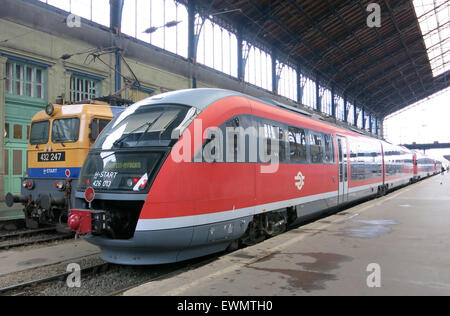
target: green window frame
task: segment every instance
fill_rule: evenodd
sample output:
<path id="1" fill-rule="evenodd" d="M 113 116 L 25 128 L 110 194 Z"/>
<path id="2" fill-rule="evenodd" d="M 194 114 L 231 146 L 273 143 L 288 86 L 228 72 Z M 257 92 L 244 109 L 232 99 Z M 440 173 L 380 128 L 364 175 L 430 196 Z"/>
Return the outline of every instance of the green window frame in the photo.
<path id="1" fill-rule="evenodd" d="M 37 99 L 45 99 L 46 77 L 46 72 L 44 68 L 39 67 L 32 65 L 11 60 L 8 60 L 6 64 L 6 93 L 12 95 Z"/>

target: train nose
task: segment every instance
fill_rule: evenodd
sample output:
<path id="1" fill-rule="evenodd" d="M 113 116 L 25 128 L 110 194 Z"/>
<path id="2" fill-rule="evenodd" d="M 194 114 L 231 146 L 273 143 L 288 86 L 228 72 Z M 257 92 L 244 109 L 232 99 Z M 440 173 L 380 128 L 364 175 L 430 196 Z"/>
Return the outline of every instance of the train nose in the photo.
<path id="1" fill-rule="evenodd" d="M 79 230 L 81 224 L 81 220 L 82 220 L 81 216 L 77 214 L 71 214 L 68 220 L 68 226 L 70 227 L 71 231 L 76 232 Z"/>

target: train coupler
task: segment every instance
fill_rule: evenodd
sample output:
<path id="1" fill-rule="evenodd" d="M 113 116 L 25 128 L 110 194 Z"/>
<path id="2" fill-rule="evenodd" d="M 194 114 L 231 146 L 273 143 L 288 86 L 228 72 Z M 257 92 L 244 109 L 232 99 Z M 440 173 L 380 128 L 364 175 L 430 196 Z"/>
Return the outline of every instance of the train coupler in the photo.
<path id="1" fill-rule="evenodd" d="M 86 234 L 100 235 L 104 233 L 106 229 L 106 211 L 81 210 L 70 210 L 70 215 L 68 221 L 68 225 L 72 231 L 80 235 L 88 235 Z"/>

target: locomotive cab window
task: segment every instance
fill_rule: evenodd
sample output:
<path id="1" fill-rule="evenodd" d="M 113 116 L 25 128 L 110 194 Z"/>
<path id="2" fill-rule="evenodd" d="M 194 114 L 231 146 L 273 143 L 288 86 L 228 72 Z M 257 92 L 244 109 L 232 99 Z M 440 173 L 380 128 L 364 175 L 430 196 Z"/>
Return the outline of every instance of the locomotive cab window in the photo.
<path id="1" fill-rule="evenodd" d="M 54 120 L 52 130 L 52 142 L 59 143 L 64 143 L 77 142 L 79 135 L 79 128 L 80 122 L 79 118 L 70 118 L 66 119 L 60 119 Z"/>
<path id="2" fill-rule="evenodd" d="M 110 120 L 95 118 L 94 118 L 91 123 L 90 126 L 91 132 L 89 135 L 89 139 L 90 137 L 91 141 L 95 141 L 104 128 L 107 126 L 110 121 Z"/>
<path id="3" fill-rule="evenodd" d="M 50 122 L 48 121 L 39 121 L 41 122 L 36 122 L 32 123 L 31 127 L 30 138 L 30 144 L 34 145 L 45 144 L 48 142 L 49 136 Z"/>
<path id="4" fill-rule="evenodd" d="M 117 118 L 106 127 L 105 132 L 98 139 L 94 147 L 103 149 L 133 147 L 137 146 L 141 147 L 156 146 L 170 146 L 175 142 L 172 138 L 172 131 L 178 127 L 183 121 L 187 113 L 189 108 L 185 106 L 175 105 L 160 105 L 156 106 L 143 106 L 126 116 L 122 115 Z"/>

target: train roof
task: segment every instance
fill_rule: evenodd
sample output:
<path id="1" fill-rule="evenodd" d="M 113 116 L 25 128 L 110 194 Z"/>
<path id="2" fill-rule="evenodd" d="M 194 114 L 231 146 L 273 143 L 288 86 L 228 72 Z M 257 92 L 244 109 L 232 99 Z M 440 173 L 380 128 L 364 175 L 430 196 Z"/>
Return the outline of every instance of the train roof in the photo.
<path id="1" fill-rule="evenodd" d="M 126 108 L 117 106 L 112 106 L 106 103 L 102 102 L 96 102 L 94 103 L 75 104 L 61 105 L 57 104 L 53 104 L 55 108 L 58 113 L 58 117 L 65 117 L 77 115 L 82 113 L 91 115 L 112 116 L 114 117 L 122 112 Z M 37 112 L 31 120 L 34 121 L 46 120 L 50 118 L 46 113 L 45 110 L 40 110 L 42 111 Z M 57 117 L 54 114 L 52 117 L 53 118 Z"/>
<path id="2" fill-rule="evenodd" d="M 153 96 L 140 101 L 132 106 L 133 108 L 148 105 L 153 105 L 165 103 L 178 104 L 182 104 L 196 108 L 201 111 L 205 110 L 207 108 L 212 104 L 224 98 L 235 96 L 239 96 L 251 99 L 265 104 L 277 108 L 305 116 L 315 121 L 331 126 L 362 135 L 368 137 L 372 137 L 363 132 L 350 126 L 327 121 L 316 114 L 294 107 L 281 103 L 275 100 L 264 98 L 258 98 L 238 92 L 224 89 L 212 88 L 198 88 L 196 89 L 189 89 L 173 91 Z"/>
<path id="3" fill-rule="evenodd" d="M 235 96 L 249 97 L 250 96 L 241 93 L 229 90 L 222 89 L 208 88 L 199 88 L 197 89 L 189 89 L 173 91 L 160 94 L 142 100 L 135 104 L 139 106 L 144 105 L 148 105 L 166 103 L 181 104 L 197 108 L 201 111 L 205 110 L 209 106 L 214 103 L 220 100 L 228 97 Z"/>

